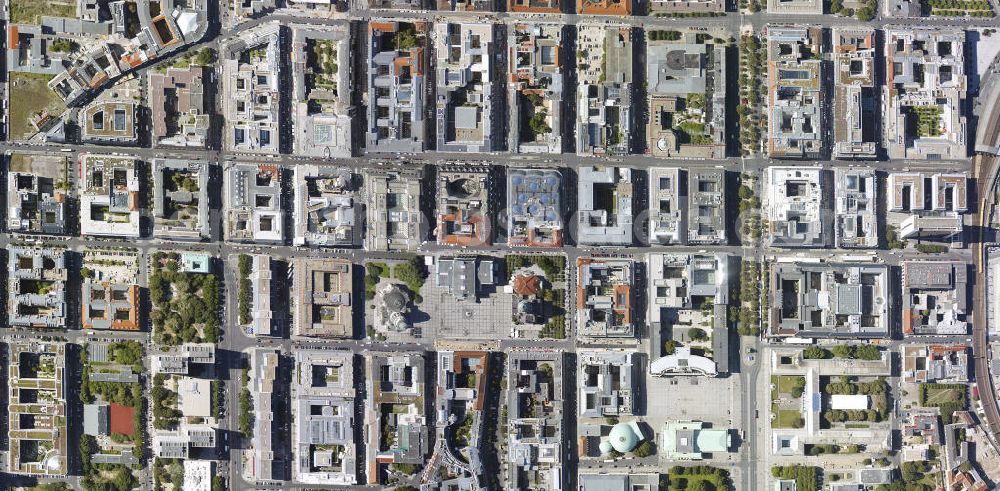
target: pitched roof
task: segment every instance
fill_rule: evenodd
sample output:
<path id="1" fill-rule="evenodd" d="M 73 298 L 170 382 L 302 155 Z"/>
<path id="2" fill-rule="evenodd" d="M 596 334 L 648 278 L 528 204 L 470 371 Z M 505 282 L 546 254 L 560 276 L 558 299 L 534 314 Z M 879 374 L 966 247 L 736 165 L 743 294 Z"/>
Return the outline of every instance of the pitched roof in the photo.
<path id="1" fill-rule="evenodd" d="M 541 287 L 541 278 L 535 275 L 518 275 L 514 277 L 513 288 L 514 293 L 523 296 L 530 296 L 537 295 Z"/>

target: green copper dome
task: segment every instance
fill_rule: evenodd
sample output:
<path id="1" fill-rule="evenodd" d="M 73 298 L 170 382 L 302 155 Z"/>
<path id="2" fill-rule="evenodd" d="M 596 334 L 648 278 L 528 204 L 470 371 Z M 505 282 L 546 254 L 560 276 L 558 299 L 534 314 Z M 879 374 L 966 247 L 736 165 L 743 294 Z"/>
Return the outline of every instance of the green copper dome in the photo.
<path id="1" fill-rule="evenodd" d="M 608 437 L 608 441 L 615 450 L 621 453 L 631 452 L 637 446 L 641 439 L 641 437 L 633 427 L 627 423 L 617 423 L 612 429 Z"/>

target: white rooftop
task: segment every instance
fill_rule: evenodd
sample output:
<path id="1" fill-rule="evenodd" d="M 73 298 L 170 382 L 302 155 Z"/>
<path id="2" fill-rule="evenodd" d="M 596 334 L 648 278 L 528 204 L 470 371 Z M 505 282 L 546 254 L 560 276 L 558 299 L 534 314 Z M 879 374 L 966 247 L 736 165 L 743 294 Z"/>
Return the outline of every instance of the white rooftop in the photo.
<path id="1" fill-rule="evenodd" d="M 869 396 L 860 394 L 858 395 L 847 395 L 837 394 L 831 396 L 831 408 L 835 410 L 867 410 L 869 407 Z"/>

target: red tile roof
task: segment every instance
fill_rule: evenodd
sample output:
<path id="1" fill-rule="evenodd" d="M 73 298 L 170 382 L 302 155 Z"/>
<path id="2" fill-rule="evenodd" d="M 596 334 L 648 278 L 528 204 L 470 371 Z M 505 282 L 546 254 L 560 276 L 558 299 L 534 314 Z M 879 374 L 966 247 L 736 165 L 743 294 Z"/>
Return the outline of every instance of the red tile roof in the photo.
<path id="1" fill-rule="evenodd" d="M 522 275 L 524 274 L 515 276 L 513 283 L 513 291 L 517 294 L 523 296 L 530 296 L 537 295 L 540 289 L 541 284 L 541 280 L 538 276 L 532 275 Z"/>

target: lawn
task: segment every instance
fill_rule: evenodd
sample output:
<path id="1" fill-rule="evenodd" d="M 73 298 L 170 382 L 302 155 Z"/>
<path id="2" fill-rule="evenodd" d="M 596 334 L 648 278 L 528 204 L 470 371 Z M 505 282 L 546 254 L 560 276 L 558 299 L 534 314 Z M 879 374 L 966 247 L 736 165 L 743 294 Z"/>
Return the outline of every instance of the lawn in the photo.
<path id="1" fill-rule="evenodd" d="M 968 395 L 966 386 L 959 384 L 946 384 L 926 383 L 918 386 L 919 393 L 918 400 L 921 406 L 926 407 L 937 407 L 945 424 L 951 424 L 954 411 L 965 410 L 968 406 Z"/>
<path id="2" fill-rule="evenodd" d="M 777 381 L 776 386 L 779 393 L 794 395 L 795 389 L 801 387 L 805 387 L 805 378 L 801 376 L 777 376 Z"/>
<path id="3" fill-rule="evenodd" d="M 770 425 L 774 428 L 801 428 L 801 411 L 797 408 L 805 386 L 805 378 L 801 376 L 771 376 L 770 382 L 775 388 L 771 390 L 771 414 L 775 416 Z"/>
<path id="4" fill-rule="evenodd" d="M 802 417 L 801 411 L 788 409 L 779 409 L 776 403 L 771 405 L 771 412 L 776 416 L 771 422 L 772 428 L 800 428 L 799 422 Z"/>
<path id="5" fill-rule="evenodd" d="M 978 17 L 993 17 L 993 12 L 989 2 L 985 0 L 924 0 L 923 5 L 925 11 L 929 10 L 931 15 L 959 17 L 965 16 Z"/>
<path id="6" fill-rule="evenodd" d="M 720 485 L 717 477 L 704 475 L 689 475 L 684 477 L 677 477 L 671 478 L 669 486 L 672 489 L 691 490 L 704 489 L 724 490 L 728 488 L 723 484 Z"/>
<path id="7" fill-rule="evenodd" d="M 73 18 L 77 17 L 76 1 L 72 0 L 10 0 L 10 22 L 15 24 L 17 23 L 38 24 L 42 15 L 56 17 Z"/>
<path id="8" fill-rule="evenodd" d="M 668 488 L 674 490 L 690 490 L 723 491 L 730 489 L 729 473 L 724 469 L 708 466 L 696 466 L 692 467 L 676 466 L 668 470 Z"/>
<path id="9" fill-rule="evenodd" d="M 958 402 L 964 400 L 965 387 L 957 384 L 926 384 L 924 396 L 921 406 L 935 406 L 951 402 Z"/>
<path id="10" fill-rule="evenodd" d="M 772 468 L 771 472 L 774 477 L 784 479 L 795 479 L 797 490 L 807 491 L 819 489 L 817 478 L 818 468 L 810 466 L 795 465 L 791 466 L 777 466 Z"/>
<path id="11" fill-rule="evenodd" d="M 34 115 L 46 111 L 54 117 L 61 116 L 66 109 L 64 103 L 55 92 L 50 89 L 47 85 L 53 76 L 18 72 L 10 72 L 10 92 L 9 137 L 14 140 L 27 139 L 34 135 L 36 131 L 31 123 L 31 119 Z"/>
<path id="12" fill-rule="evenodd" d="M 690 135 L 702 134 L 704 131 L 705 125 L 699 122 L 690 120 L 686 120 L 678 124 L 678 126 L 681 130 Z"/>

